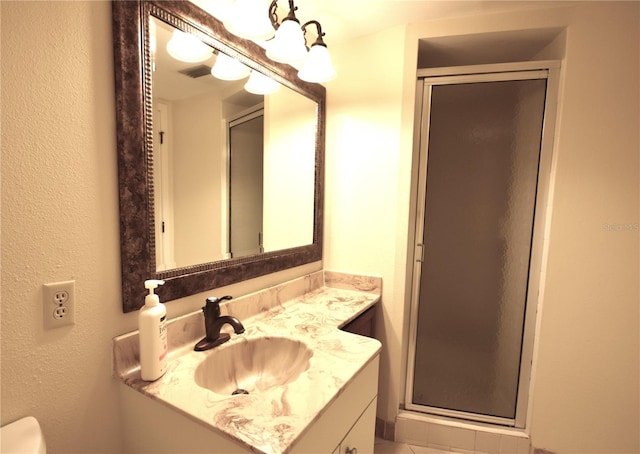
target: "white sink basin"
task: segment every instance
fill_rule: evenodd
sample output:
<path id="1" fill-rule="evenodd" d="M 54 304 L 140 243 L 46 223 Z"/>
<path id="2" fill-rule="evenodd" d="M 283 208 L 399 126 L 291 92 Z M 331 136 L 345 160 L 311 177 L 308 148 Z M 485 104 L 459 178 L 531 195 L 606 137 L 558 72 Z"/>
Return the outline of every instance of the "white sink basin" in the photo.
<path id="1" fill-rule="evenodd" d="M 303 342 L 283 337 L 263 337 L 244 340 L 231 344 L 227 344 L 207 352 L 207 357 L 200 363 L 195 372 L 195 383 L 220 395 L 249 394 L 266 391 L 274 387 L 288 384 L 296 380 L 301 373 L 308 369 L 310 359 L 314 354 Z"/>

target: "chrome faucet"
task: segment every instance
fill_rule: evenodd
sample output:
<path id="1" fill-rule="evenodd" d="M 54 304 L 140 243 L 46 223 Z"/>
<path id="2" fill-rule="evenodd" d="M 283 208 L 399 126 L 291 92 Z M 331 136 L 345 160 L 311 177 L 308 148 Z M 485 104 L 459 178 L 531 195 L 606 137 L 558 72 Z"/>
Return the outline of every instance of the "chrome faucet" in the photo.
<path id="1" fill-rule="evenodd" d="M 230 324 L 233 328 L 236 334 L 242 334 L 245 330 L 243 325 L 237 318 L 230 316 L 220 316 L 220 301 L 233 299 L 229 295 L 218 298 L 216 297 L 210 297 L 206 299 L 206 304 L 202 309 L 204 314 L 205 324 L 206 336 L 197 343 L 194 348 L 195 351 L 203 351 L 213 348 L 226 342 L 230 339 L 230 335 L 226 333 L 219 333 L 224 324 Z"/>

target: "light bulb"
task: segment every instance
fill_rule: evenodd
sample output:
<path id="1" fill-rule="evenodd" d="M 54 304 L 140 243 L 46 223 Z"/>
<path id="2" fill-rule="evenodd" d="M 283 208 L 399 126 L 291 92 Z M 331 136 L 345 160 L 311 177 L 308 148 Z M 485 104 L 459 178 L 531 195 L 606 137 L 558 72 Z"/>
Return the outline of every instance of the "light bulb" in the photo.
<path id="1" fill-rule="evenodd" d="M 307 59 L 298 73 L 299 78 L 308 82 L 321 83 L 329 81 L 336 77 L 336 72 L 333 66 L 330 55 L 326 46 L 318 44 L 314 44 L 309 51 Z"/>
<path id="2" fill-rule="evenodd" d="M 273 61 L 284 63 L 294 63 L 302 61 L 306 57 L 307 53 L 304 36 L 301 28 L 298 22 L 294 20 L 284 20 L 276 32 L 274 39 L 268 42 L 266 55 Z"/>
<path id="3" fill-rule="evenodd" d="M 244 86 L 245 90 L 251 93 L 261 95 L 265 95 L 274 93 L 279 90 L 280 84 L 274 80 L 269 77 L 262 74 L 256 71 L 252 70 L 248 80 Z"/>
<path id="4" fill-rule="evenodd" d="M 173 33 L 172 37 L 167 44 L 167 52 L 174 58 L 180 61 L 191 63 L 196 63 L 201 62 L 212 56 L 212 49 L 201 41 L 195 36 L 176 29 Z"/>
<path id="5" fill-rule="evenodd" d="M 231 81 L 234 80 L 239 80 L 248 76 L 250 72 L 250 68 L 249 68 L 238 60 L 220 52 L 217 56 L 215 63 L 211 70 L 211 74 L 218 79 Z"/>

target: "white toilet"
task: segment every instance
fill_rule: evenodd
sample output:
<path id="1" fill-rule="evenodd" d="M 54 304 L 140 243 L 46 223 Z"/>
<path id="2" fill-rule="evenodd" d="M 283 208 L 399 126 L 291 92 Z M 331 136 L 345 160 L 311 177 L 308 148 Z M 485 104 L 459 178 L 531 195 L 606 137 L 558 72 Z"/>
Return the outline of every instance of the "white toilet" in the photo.
<path id="1" fill-rule="evenodd" d="M 44 437 L 38 422 L 34 417 L 30 416 L 16 421 L 0 428 L 0 452 L 3 454 L 46 454 L 46 447 Z"/>

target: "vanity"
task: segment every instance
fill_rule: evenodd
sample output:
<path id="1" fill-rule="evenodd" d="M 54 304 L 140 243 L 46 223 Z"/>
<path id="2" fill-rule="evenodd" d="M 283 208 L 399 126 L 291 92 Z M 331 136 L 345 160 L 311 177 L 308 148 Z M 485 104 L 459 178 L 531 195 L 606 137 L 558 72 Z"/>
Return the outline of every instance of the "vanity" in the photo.
<path id="1" fill-rule="evenodd" d="M 118 162 L 123 313 L 139 310 L 145 297 L 143 282 L 152 278 L 166 281 L 157 294 L 164 303 L 197 294 L 220 298 L 215 289 L 302 265 L 321 262 L 323 255 L 324 156 L 326 111 L 326 88 L 300 79 L 296 68 L 267 59 L 264 47 L 230 33 L 219 19 L 205 10 L 210 1 L 116 0 L 112 1 Z M 381 295 L 381 279 L 322 271 L 219 304 L 220 313 L 240 319 L 246 331 L 239 335 L 231 333 L 231 340 L 208 351 L 194 351 L 195 344 L 206 334 L 203 312 L 199 311 L 168 321 L 169 363 L 167 372 L 155 382 L 144 382 L 140 376 L 137 330 L 113 339 L 114 373 L 120 389 L 125 452 L 369 453 L 373 452 L 380 345 L 373 337 L 374 312 Z M 279 89 L 257 95 L 244 79 L 232 80 L 216 76 L 215 66 L 228 56 L 252 75 L 268 77 Z M 259 169 L 238 169 L 233 137 L 238 126 L 251 124 L 262 132 L 261 146 L 251 143 L 251 163 L 260 163 Z M 172 38 L 186 34 L 206 47 L 205 60 L 195 62 L 179 58 L 169 50 Z M 274 9 L 270 17 L 284 17 L 282 10 Z"/>
<path id="2" fill-rule="evenodd" d="M 346 326 L 358 327 L 362 314 L 368 320 L 380 297 L 382 279 L 322 271 L 221 304 L 221 312 L 241 319 L 246 333 L 232 336 L 229 342 L 206 352 L 193 351 L 194 344 L 204 335 L 203 313 L 197 312 L 168 321 L 169 367 L 165 375 L 155 382 L 141 381 L 138 358 L 138 331 L 114 338 L 114 374 L 119 379 L 122 403 L 125 452 L 326 453 L 373 453 L 380 344 L 377 340 L 342 330 Z"/>

